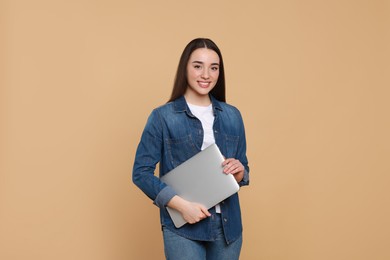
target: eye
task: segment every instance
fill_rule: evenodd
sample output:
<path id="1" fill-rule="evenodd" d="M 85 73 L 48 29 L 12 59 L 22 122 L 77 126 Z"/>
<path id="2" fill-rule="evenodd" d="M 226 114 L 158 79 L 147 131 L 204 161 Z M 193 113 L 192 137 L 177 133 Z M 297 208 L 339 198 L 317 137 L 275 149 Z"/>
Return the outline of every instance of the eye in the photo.
<path id="1" fill-rule="evenodd" d="M 217 67 L 212 67 L 211 70 L 216 71 L 220 68 Z"/>
<path id="2" fill-rule="evenodd" d="M 195 70 L 196 69 L 200 69 L 202 67 L 199 65 L 194 65 Z"/>

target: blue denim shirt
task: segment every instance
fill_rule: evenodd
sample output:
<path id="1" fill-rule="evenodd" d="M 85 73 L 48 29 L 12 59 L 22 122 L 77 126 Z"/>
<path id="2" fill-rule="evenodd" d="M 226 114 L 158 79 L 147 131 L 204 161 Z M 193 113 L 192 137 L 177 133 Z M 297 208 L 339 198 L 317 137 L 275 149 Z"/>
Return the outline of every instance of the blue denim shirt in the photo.
<path id="1" fill-rule="evenodd" d="M 148 119 L 136 152 L 133 170 L 133 181 L 160 209 L 160 219 L 163 226 L 184 237 L 195 240 L 208 241 L 213 241 L 210 218 L 205 219 L 195 224 L 187 224 L 179 228 L 175 227 L 165 207 L 172 197 L 176 195 L 175 191 L 154 175 L 155 167 L 159 162 L 159 176 L 162 176 L 200 151 L 203 140 L 203 130 L 200 120 L 193 115 L 187 105 L 185 98 L 183 96 L 173 101 L 154 109 Z M 225 157 L 238 159 L 245 168 L 244 179 L 239 182 L 239 186 L 249 185 L 249 169 L 246 154 L 246 141 L 243 120 L 238 109 L 226 103 L 221 102 L 210 96 L 215 117 L 213 127 L 214 135 L 216 143 Z M 242 223 L 238 192 L 220 203 L 225 239 L 228 244 L 234 241 L 242 234 Z M 215 213 L 215 209 L 211 208 L 210 213 Z"/>

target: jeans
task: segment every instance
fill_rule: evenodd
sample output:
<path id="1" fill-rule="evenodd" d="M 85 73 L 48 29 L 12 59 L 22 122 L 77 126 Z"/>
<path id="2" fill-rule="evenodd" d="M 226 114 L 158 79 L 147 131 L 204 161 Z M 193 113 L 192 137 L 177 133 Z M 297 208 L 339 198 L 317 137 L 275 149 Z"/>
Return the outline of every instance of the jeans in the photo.
<path id="1" fill-rule="evenodd" d="M 214 214 L 209 218 L 212 218 L 213 231 L 215 240 L 213 241 L 201 241 L 191 240 L 178 235 L 164 227 L 163 230 L 164 247 L 165 255 L 167 260 L 238 260 L 242 245 L 242 235 L 235 241 L 228 245 L 225 241 L 222 226 L 222 222 L 220 214 Z"/>

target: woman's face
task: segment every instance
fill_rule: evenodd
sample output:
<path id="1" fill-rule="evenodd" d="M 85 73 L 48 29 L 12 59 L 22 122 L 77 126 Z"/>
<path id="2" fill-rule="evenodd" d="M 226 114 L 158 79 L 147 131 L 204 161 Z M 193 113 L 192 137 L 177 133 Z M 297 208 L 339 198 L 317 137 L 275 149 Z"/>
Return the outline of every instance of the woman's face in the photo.
<path id="1" fill-rule="evenodd" d="M 186 96 L 190 96 L 196 98 L 208 97 L 208 93 L 213 89 L 216 84 L 218 80 L 219 74 L 219 64 L 220 60 L 218 54 L 214 51 L 210 49 L 204 48 L 200 48 L 193 51 L 188 62 L 187 67 L 187 78 L 188 84 L 186 92 Z"/>

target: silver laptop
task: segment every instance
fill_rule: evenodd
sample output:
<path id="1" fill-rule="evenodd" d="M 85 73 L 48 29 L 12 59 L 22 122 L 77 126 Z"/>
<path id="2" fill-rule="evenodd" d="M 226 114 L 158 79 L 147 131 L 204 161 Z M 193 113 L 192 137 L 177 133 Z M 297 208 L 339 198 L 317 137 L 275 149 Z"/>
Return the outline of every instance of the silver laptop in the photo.
<path id="1" fill-rule="evenodd" d="M 197 154 L 175 168 L 162 177 L 161 176 L 161 181 L 172 187 L 179 196 L 189 201 L 200 203 L 209 209 L 235 193 L 239 190 L 239 186 L 232 174 L 225 175 L 222 164 L 224 158 L 216 144 L 213 144 Z M 168 212 L 176 227 L 178 228 L 186 224 L 186 222 L 180 213 L 174 209 L 167 207 Z"/>

